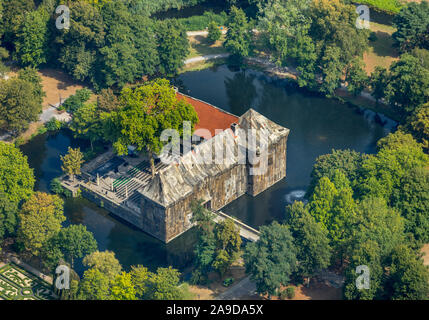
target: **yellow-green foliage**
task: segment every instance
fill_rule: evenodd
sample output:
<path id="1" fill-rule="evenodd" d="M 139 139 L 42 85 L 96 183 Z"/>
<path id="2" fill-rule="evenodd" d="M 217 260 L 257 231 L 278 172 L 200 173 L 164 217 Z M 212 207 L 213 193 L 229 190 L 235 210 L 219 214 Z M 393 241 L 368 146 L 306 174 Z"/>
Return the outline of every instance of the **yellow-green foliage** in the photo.
<path id="1" fill-rule="evenodd" d="M 359 1 L 356 3 L 366 4 L 373 7 L 389 13 L 398 13 L 404 5 L 401 0 L 362 0 L 364 1 Z"/>

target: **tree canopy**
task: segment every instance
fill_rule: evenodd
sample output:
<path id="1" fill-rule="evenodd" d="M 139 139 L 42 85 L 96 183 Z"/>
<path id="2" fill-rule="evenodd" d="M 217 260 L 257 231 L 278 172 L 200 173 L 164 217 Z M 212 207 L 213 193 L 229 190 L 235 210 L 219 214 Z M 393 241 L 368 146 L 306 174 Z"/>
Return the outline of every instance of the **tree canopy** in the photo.
<path id="1" fill-rule="evenodd" d="M 0 80 L 0 128 L 12 132 L 15 136 L 27 129 L 30 122 L 38 120 L 39 115 L 42 111 L 42 107 L 40 101 L 40 97 L 34 96 L 35 89 L 31 82 L 15 77 L 8 80 Z"/>
<path id="2" fill-rule="evenodd" d="M 153 160 L 152 155 L 161 153 L 162 148 L 167 142 L 161 141 L 161 135 L 164 130 L 168 129 L 177 130 L 182 137 L 184 121 L 190 121 L 192 130 L 198 121 L 198 117 L 196 112 L 193 107 L 182 99 L 177 99 L 175 91 L 170 85 L 168 80 L 162 79 L 158 79 L 134 88 L 126 88 L 122 91 L 121 98 L 121 103 L 123 107 L 118 111 L 112 113 L 112 119 L 115 126 L 115 137 L 113 137 L 114 147 L 117 153 L 121 155 L 128 153 L 127 145 L 132 145 L 136 147 L 138 151 L 147 151 L 152 159 L 152 172 L 154 175 Z"/>
<path id="3" fill-rule="evenodd" d="M 255 281 L 258 293 L 273 295 L 281 285 L 287 285 L 291 280 L 291 274 L 295 271 L 296 263 L 296 249 L 293 242 L 293 238 L 287 226 L 281 225 L 275 221 L 270 225 L 260 227 L 260 240 L 247 244 L 243 257 L 245 263 L 247 272 L 251 273 L 251 279 Z"/>
<path id="4" fill-rule="evenodd" d="M 36 192 L 24 203 L 19 215 L 18 241 L 24 245 L 25 249 L 35 255 L 39 255 L 42 249 L 52 237 L 58 234 L 61 228 L 61 223 L 66 220 L 63 211 L 63 201 L 58 195 L 51 195 L 40 192 Z"/>
<path id="5" fill-rule="evenodd" d="M 408 51 L 416 47 L 429 49 L 429 39 L 428 35 L 429 29 L 429 5 L 427 1 L 421 1 L 420 3 L 412 2 L 402 8 L 400 12 L 393 18 L 394 25 L 397 30 L 393 35 L 393 38 L 401 51 Z"/>

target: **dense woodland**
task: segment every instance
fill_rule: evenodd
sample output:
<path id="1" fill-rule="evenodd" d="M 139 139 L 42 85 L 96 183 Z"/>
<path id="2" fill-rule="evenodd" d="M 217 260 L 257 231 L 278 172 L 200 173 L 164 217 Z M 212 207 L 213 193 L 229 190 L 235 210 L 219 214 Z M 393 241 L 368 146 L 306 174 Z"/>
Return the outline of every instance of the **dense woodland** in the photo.
<path id="1" fill-rule="evenodd" d="M 241 254 L 260 294 L 281 295 L 283 287 L 308 283 L 321 270 L 328 268 L 345 276 L 344 297 L 348 299 L 427 299 L 429 292 L 429 271 L 423 264 L 419 249 L 429 241 L 429 7 L 427 2 L 404 5 L 398 2 L 361 1 L 396 14 L 393 19 L 396 30 L 392 37 L 401 55 L 388 69 L 379 67 L 369 76 L 363 68 L 363 56 L 373 35 L 369 31 L 355 28 L 357 13 L 348 0 L 225 1 L 225 14 L 222 18 L 227 28 L 224 46 L 231 54 L 230 63 L 240 65 L 262 48 L 280 66 L 291 66 L 296 69 L 298 85 L 331 97 L 343 83 L 351 95 L 360 95 L 364 90 L 391 109 L 401 121 L 398 131 L 380 140 L 377 154 L 368 155 L 349 150 L 335 150 L 318 158 L 313 168 L 311 184 L 305 196 L 309 203 L 296 202 L 285 209 L 285 219 L 260 228 L 261 240 L 244 246 L 232 221 L 214 225 L 208 212 L 198 203 L 194 203 L 194 220 L 199 234 L 191 283 L 207 284 L 207 273 L 217 272 L 221 278 Z M 40 116 L 44 93 L 37 70 L 45 66 L 58 68 L 92 88 L 80 90 L 61 106 L 74 116 L 67 126 L 76 136 L 90 140 L 92 151 L 84 154 L 78 149 L 72 149 L 62 158 L 63 170 L 70 178 L 79 173 L 81 164 L 94 154 L 97 143 L 111 143 L 119 154 L 126 154 L 128 144 L 151 156 L 160 152 L 163 143 L 158 137 L 165 128 L 181 129 L 184 119 L 196 124 L 199 117 L 190 105 L 177 100 L 168 80 L 177 74 L 189 52 L 186 24 L 176 19 L 154 19 L 151 14 L 164 10 L 194 5 L 199 0 L 163 1 L 137 0 L 111 1 L 66 1 L 71 11 L 71 29 L 57 30 L 55 8 L 62 1 L 1 0 L 0 53 L 0 76 L 5 76 L 12 61 L 20 68 L 16 76 L 0 81 L 0 128 L 17 136 Z M 0 241 L 13 239 L 15 251 L 23 255 L 39 257 L 44 269 L 51 271 L 61 262 L 73 267 L 76 259 L 82 259 L 87 268 L 81 280 L 75 273 L 70 291 L 61 295 L 65 299 L 174 299 L 189 298 L 187 286 L 182 284 L 177 270 L 165 267 L 151 273 L 144 266 L 134 266 L 130 272 L 124 271 L 112 252 L 99 252 L 94 236 L 81 225 L 64 226 L 63 199 L 58 195 L 34 191 L 35 178 L 25 156 L 12 144 L 0 142 Z M 355 268 L 367 264 L 371 270 L 371 290 L 357 290 Z M 221 37 L 216 21 L 207 23 L 211 42 Z M 53 120 L 45 125 L 50 130 L 57 130 L 65 125 Z M 64 194 L 57 179 L 52 182 L 52 193 Z M 92 92 L 97 94 L 96 101 L 88 102 Z"/>

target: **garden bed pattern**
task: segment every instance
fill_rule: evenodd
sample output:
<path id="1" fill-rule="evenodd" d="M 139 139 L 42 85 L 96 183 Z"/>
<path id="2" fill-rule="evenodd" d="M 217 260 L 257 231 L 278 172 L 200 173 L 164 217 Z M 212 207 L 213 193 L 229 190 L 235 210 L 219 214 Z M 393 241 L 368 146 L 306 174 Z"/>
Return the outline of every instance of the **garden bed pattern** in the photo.
<path id="1" fill-rule="evenodd" d="M 51 289 L 49 284 L 32 274 L 24 270 L 12 263 L 10 263 L 0 268 L 0 299 L 7 300 L 51 300 L 55 299 L 55 296 Z"/>

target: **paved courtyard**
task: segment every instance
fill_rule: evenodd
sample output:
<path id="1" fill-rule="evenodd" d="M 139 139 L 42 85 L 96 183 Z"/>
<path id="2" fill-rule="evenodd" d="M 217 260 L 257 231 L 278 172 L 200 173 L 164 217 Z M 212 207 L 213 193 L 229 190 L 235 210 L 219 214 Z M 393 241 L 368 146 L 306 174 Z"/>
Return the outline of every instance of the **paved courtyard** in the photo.
<path id="1" fill-rule="evenodd" d="M 24 270 L 13 263 L 10 263 L 0 267 L 0 300 L 51 300 L 56 298 L 50 287 L 50 285 L 34 275 Z"/>

